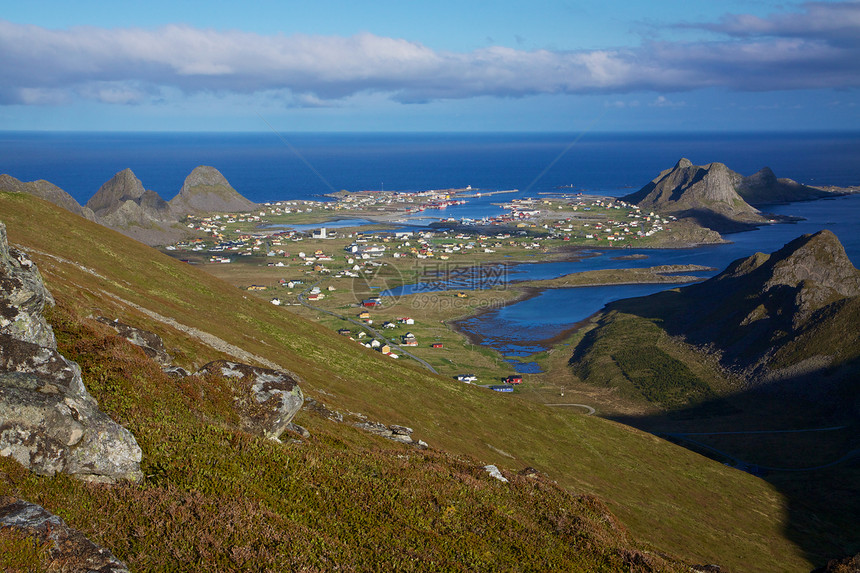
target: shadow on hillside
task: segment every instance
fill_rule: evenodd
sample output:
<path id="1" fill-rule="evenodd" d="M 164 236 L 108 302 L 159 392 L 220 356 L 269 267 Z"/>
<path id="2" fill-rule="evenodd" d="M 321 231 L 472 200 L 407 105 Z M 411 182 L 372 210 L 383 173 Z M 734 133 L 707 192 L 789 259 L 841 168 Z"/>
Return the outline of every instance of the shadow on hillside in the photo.
<path id="1" fill-rule="evenodd" d="M 721 234 L 728 234 L 753 230 L 761 226 L 764 222 L 753 223 L 734 219 L 722 214 L 703 208 L 696 208 L 694 209 L 687 209 L 674 214 L 679 218 L 688 218 L 694 221 L 700 226 L 713 230 Z"/>
<path id="2" fill-rule="evenodd" d="M 655 434 L 698 453 L 768 481 L 785 496 L 787 510 L 786 536 L 800 547 L 810 561 L 819 566 L 831 558 L 860 553 L 860 531 L 855 520 L 860 513 L 860 381 L 857 374 L 860 365 L 857 360 L 835 380 L 822 370 L 767 387 L 709 401 L 693 406 L 656 415 L 639 417 L 614 417 L 615 421 Z M 812 384 L 816 386 L 813 391 L 801 391 Z M 785 432 L 783 430 L 813 430 L 817 431 Z"/>

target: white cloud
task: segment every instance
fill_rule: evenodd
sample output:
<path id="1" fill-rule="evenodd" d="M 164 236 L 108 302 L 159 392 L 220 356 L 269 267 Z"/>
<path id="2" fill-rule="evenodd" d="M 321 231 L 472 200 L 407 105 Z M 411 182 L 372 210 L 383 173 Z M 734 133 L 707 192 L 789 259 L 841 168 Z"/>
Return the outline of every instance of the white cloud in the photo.
<path id="1" fill-rule="evenodd" d="M 621 50 L 533 51 L 492 46 L 465 53 L 437 51 L 415 42 L 367 34 L 345 37 L 262 35 L 237 31 L 216 31 L 174 24 L 156 29 L 125 29 L 79 28 L 55 30 L 0 21 L 0 104 L 61 104 L 75 97 L 116 104 L 135 104 L 160 98 L 165 92 L 241 94 L 285 92 L 292 106 L 325 106 L 357 94 L 383 94 L 396 101 L 417 103 L 446 98 L 519 97 L 537 94 L 622 94 L 648 90 L 667 93 L 711 87 L 756 91 L 860 87 L 860 3 L 855 2 L 805 3 L 800 12 L 784 13 L 765 18 L 743 15 L 726 16 L 718 23 L 684 25 L 726 35 L 726 40 L 705 42 L 655 42 Z M 668 105 L 658 98 L 652 105 Z"/>
<path id="2" fill-rule="evenodd" d="M 653 107 L 674 108 L 686 106 L 686 102 L 682 101 L 677 101 L 671 100 L 660 94 L 650 105 Z"/>

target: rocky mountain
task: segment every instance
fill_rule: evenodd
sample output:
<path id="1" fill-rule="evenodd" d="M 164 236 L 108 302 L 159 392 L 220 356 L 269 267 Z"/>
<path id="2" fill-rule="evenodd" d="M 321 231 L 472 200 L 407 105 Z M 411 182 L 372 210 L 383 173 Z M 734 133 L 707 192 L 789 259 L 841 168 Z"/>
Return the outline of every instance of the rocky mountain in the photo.
<path id="1" fill-rule="evenodd" d="M 2 174 L 0 177 L 0 190 L 4 191 L 28 193 L 46 200 L 67 210 L 92 221 L 96 220 L 95 214 L 90 208 L 81 206 L 74 198 L 62 189 L 52 183 L 44 180 L 40 180 L 28 182 L 23 182 L 7 174 Z"/>
<path id="2" fill-rule="evenodd" d="M 138 179 L 130 169 L 126 169 L 113 176 L 110 180 L 103 184 L 94 196 L 87 202 L 87 206 L 91 209 L 103 224 L 113 228 L 131 225 L 147 225 L 154 221 L 172 221 L 176 219 L 168 203 L 161 198 L 156 192 L 144 189 L 142 182 Z"/>
<path id="3" fill-rule="evenodd" d="M 762 205 L 811 200 L 835 196 L 841 193 L 830 191 L 798 183 L 788 178 L 778 178 L 769 167 L 765 167 L 756 173 L 742 178 L 736 189 L 739 195 L 751 205 Z"/>
<path id="4" fill-rule="evenodd" d="M 180 225 L 179 218 L 170 205 L 154 191 L 145 189 L 142 183 L 129 168 L 116 174 L 101 186 L 97 193 L 87 202 L 87 206 L 95 213 L 98 222 L 149 245 L 165 244 L 179 239 L 187 235 L 187 230 Z"/>
<path id="5" fill-rule="evenodd" d="M 180 216 L 192 214 L 222 212 L 246 212 L 256 209 L 256 204 L 245 198 L 237 192 L 216 168 L 208 166 L 197 166 L 188 176 L 185 180 L 179 194 L 170 201 L 170 205 L 175 213 Z"/>
<path id="6" fill-rule="evenodd" d="M 826 230 L 797 238 L 772 254 L 759 253 L 732 263 L 722 273 L 702 283 L 649 296 L 618 301 L 606 306 L 596 328 L 587 334 L 570 363 L 584 378 L 595 379 L 591 368 L 609 357 L 622 370 L 617 379 L 630 381 L 648 396 L 648 384 L 660 384 L 661 390 L 652 393 L 658 403 L 683 405 L 685 398 L 714 396 L 696 364 L 678 360 L 677 346 L 671 341 L 680 341 L 717 360 L 725 373 L 746 387 L 756 387 L 780 381 L 791 381 L 795 389 L 828 391 L 827 385 L 838 386 L 860 372 L 860 340 L 856 326 L 860 321 L 860 272 L 852 265 L 836 235 Z M 630 341 L 637 337 L 652 347 L 648 352 L 628 353 Z M 672 398 L 673 392 L 683 395 L 681 400 Z M 599 374 L 608 379 L 606 367 Z M 663 349 L 654 347 L 659 338 Z M 678 390 L 683 380 L 686 390 Z M 706 362 L 701 355 L 695 362 Z"/>
<path id="7" fill-rule="evenodd" d="M 759 253 L 731 264 L 722 273 L 703 283 L 682 289 L 679 301 L 685 308 L 676 315 L 674 329 L 682 331 L 687 339 L 697 344 L 713 345 L 720 350 L 723 362 L 747 373 L 751 381 L 772 380 L 798 374 L 805 370 L 836 366 L 856 360 L 860 353 L 860 343 L 850 331 L 839 337 L 842 326 L 860 318 L 860 271 L 854 267 L 836 236 L 825 230 L 812 235 L 803 235 L 772 254 Z"/>
<path id="8" fill-rule="evenodd" d="M 700 225 L 722 233 L 742 230 L 768 222 L 767 218 L 761 215 L 758 210 L 746 203 L 736 190 L 743 180 L 742 176 L 732 171 L 723 163 L 713 163 L 703 166 L 693 165 L 688 159 L 682 158 L 673 168 L 665 170 L 657 177 L 638 191 L 621 199 L 636 204 L 645 209 L 692 219 Z"/>

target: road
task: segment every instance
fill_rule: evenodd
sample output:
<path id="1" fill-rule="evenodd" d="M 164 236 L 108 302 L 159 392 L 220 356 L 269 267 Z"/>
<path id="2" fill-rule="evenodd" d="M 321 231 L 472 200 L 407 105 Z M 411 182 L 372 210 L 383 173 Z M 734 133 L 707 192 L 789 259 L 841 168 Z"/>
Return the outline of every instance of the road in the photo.
<path id="1" fill-rule="evenodd" d="M 587 415 L 594 415 L 596 412 L 595 408 L 585 404 L 567 403 L 562 404 L 556 403 L 546 403 L 543 405 L 548 406 L 557 407 L 566 406 L 579 407 L 583 408 L 587 410 Z"/>

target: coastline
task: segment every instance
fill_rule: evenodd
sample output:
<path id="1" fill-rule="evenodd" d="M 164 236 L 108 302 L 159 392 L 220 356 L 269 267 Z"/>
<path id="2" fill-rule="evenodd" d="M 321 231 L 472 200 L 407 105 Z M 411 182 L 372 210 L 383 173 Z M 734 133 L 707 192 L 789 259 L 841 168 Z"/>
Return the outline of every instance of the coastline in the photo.
<path id="1" fill-rule="evenodd" d="M 514 297 L 495 307 L 483 308 L 475 312 L 447 321 L 453 330 L 462 336 L 471 344 L 483 345 L 487 337 L 465 330 L 462 325 L 466 321 L 471 321 L 488 313 L 529 300 L 550 289 L 657 284 L 675 285 L 682 286 L 705 280 L 703 277 L 665 274 L 677 271 L 702 270 L 712 271 L 717 269 L 700 265 L 665 265 L 642 269 L 620 269 L 608 271 L 584 271 L 563 276 L 556 279 L 527 281 L 520 281 L 509 283 L 509 289 L 521 292 L 518 296 Z M 561 341 L 567 338 L 590 321 L 592 317 L 601 312 L 602 308 L 591 315 L 573 324 L 556 335 L 546 339 L 524 341 L 529 344 L 551 348 Z M 610 273 L 633 274 L 637 276 L 637 280 L 598 281 L 590 278 Z M 569 280 L 575 276 L 583 277 L 583 282 L 567 284 L 558 284 L 554 281 Z"/>

